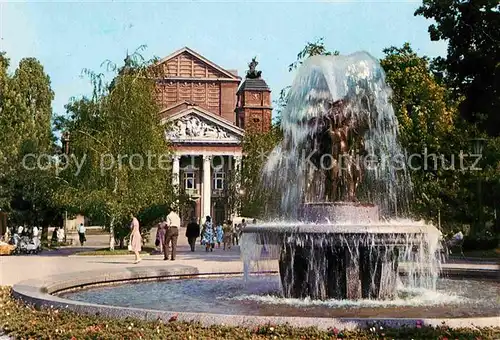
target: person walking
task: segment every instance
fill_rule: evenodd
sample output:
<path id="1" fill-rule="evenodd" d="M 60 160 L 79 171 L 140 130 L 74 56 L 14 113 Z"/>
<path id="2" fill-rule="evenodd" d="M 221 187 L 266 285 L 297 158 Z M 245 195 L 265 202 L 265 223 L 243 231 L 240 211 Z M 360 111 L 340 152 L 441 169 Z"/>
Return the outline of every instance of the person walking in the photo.
<path id="1" fill-rule="evenodd" d="M 206 220 L 203 226 L 202 237 L 202 243 L 206 248 L 206 252 L 211 251 L 213 251 L 215 239 L 215 231 L 210 216 L 206 216 Z"/>
<path id="2" fill-rule="evenodd" d="M 57 243 L 63 243 L 65 240 L 65 231 L 63 227 L 61 226 L 60 225 L 57 229 Z"/>
<path id="3" fill-rule="evenodd" d="M 79 240 L 82 247 L 86 241 L 86 237 L 85 234 L 86 230 L 84 225 L 85 224 L 81 223 L 78 228 Z"/>
<path id="4" fill-rule="evenodd" d="M 167 217 L 167 223 L 165 235 L 164 254 L 164 260 L 168 260 L 169 245 L 171 248 L 171 255 L 170 259 L 174 262 L 176 255 L 176 250 L 179 233 L 180 220 L 177 214 L 171 209 Z"/>
<path id="5" fill-rule="evenodd" d="M 239 223 L 234 225 L 233 236 L 233 244 L 238 245 L 239 245 L 239 236 L 241 229 L 241 223 Z"/>
<path id="6" fill-rule="evenodd" d="M 220 248 L 220 246 L 223 241 L 223 228 L 222 224 L 219 223 L 216 228 L 215 231 L 215 235 L 217 244 L 217 248 Z"/>
<path id="7" fill-rule="evenodd" d="M 232 227 L 232 223 L 231 221 L 227 221 L 227 222 L 223 224 L 223 250 L 226 250 L 226 246 L 229 249 L 231 249 L 231 245 L 233 236 Z"/>
<path id="8" fill-rule="evenodd" d="M 57 226 L 56 226 L 53 231 L 51 239 L 51 245 L 53 246 L 57 245 L 58 242 L 57 235 L 59 227 Z"/>
<path id="9" fill-rule="evenodd" d="M 32 237 L 33 243 L 37 250 L 41 250 L 39 249 L 41 245 L 39 233 L 39 228 L 36 226 L 34 226 L 32 230 Z"/>
<path id="10" fill-rule="evenodd" d="M 200 227 L 198 223 L 196 221 L 196 217 L 193 217 L 191 221 L 187 226 L 185 235 L 187 238 L 191 249 L 191 253 L 195 251 L 195 246 L 196 240 L 200 235 Z"/>
<path id="11" fill-rule="evenodd" d="M 132 220 L 130 227 L 131 230 L 131 234 L 129 242 L 129 250 L 135 253 L 135 264 L 139 263 L 142 259 L 141 259 L 139 254 L 142 249 L 142 238 L 140 232 L 140 228 L 138 219 L 132 214 L 130 216 Z"/>
<path id="12" fill-rule="evenodd" d="M 162 221 L 163 222 L 158 223 L 157 229 L 155 242 L 155 246 L 157 247 L 156 251 L 158 251 L 160 253 L 162 253 L 164 248 L 164 244 L 166 233 L 165 227 L 166 223 Z"/>

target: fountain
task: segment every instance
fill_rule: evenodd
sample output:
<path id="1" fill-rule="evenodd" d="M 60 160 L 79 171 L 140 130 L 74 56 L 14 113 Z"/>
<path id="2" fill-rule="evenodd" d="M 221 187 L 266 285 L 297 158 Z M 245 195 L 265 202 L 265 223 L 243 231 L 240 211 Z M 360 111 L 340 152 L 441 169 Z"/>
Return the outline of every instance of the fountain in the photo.
<path id="1" fill-rule="evenodd" d="M 283 295 L 287 298 L 338 299 L 392 299 L 396 294 L 400 261 L 404 262 L 410 285 L 432 289 L 439 274 L 439 232 L 433 225 L 401 219 L 407 210 L 408 194 L 411 184 L 406 171 L 402 149 L 397 141 L 397 120 L 389 101 L 391 92 L 384 80 L 385 75 L 378 61 L 364 51 L 347 56 L 313 56 L 302 65 L 291 88 L 287 105 L 282 115 L 283 141 L 273 152 L 264 168 L 264 183 L 282 198 L 278 209 L 281 222 L 247 226 L 242 237 L 242 257 L 247 271 L 252 261 L 258 262 L 263 248 L 273 258 L 278 259 Z"/>
<path id="2" fill-rule="evenodd" d="M 271 156 L 264 170 L 264 185 L 281 199 L 276 220 L 263 224 L 249 225 L 244 229 L 240 245 L 247 280 L 242 280 L 240 272 L 232 272 L 239 257 L 235 251 L 224 252 L 223 261 L 218 252 L 202 255 L 215 264 L 209 268 L 200 261 L 191 262 L 189 254 L 181 254 L 187 261 L 200 267 L 180 265 L 158 266 L 107 266 L 91 271 L 67 273 L 21 282 L 13 287 L 13 296 L 37 305 L 95 315 L 152 320 L 198 322 L 207 325 L 219 324 L 250 327 L 273 324 L 288 324 L 296 326 L 316 326 L 322 329 L 349 329 L 372 327 L 373 321 L 388 327 L 406 327 L 417 324 L 440 326 L 444 323 L 454 328 L 486 326 L 498 326 L 499 300 L 498 266 L 492 265 L 485 269 L 444 266 L 443 273 L 450 277 L 440 279 L 439 232 L 431 225 L 404 219 L 410 182 L 400 158 L 401 150 L 397 142 L 397 121 L 389 103 L 390 89 L 384 84 L 384 74 L 377 61 L 364 52 L 348 56 L 314 57 L 305 62 L 292 87 L 287 108 L 282 117 L 284 140 Z"/>

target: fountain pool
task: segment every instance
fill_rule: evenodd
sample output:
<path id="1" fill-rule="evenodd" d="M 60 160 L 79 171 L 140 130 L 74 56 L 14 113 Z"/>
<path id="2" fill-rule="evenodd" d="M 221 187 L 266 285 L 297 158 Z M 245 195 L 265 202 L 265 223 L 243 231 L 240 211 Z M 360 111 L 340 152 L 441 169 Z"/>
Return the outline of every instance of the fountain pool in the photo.
<path id="1" fill-rule="evenodd" d="M 438 279 L 436 290 L 422 289 L 406 289 L 403 284 L 398 286 L 396 297 L 392 301 L 374 300 L 320 300 L 284 298 L 282 293 L 279 275 L 251 275 L 247 281 L 240 276 L 208 277 L 134 283 L 98 287 L 58 294 L 63 298 L 105 305 L 139 308 L 168 311 L 257 316 L 287 316 L 341 318 L 446 318 L 497 316 L 500 306 L 498 295 L 500 283 L 493 281 L 480 281 L 465 279 Z"/>

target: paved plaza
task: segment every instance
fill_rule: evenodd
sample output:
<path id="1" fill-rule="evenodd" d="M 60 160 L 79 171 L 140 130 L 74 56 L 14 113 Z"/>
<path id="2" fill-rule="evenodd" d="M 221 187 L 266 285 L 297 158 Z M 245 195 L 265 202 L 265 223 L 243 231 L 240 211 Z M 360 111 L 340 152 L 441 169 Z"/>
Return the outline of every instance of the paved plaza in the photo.
<path id="1" fill-rule="evenodd" d="M 198 244 L 195 253 L 191 252 L 185 238 L 180 236 L 176 261 L 163 261 L 163 255 L 145 255 L 139 264 L 133 264 L 134 258 L 133 254 L 129 255 L 109 256 L 78 256 L 78 252 L 106 247 L 108 235 L 89 235 L 87 243 L 84 248 L 78 247 L 65 247 L 55 251 L 46 251 L 37 255 L 15 256 L 0 256 L 0 285 L 13 285 L 21 281 L 29 279 L 36 279 L 58 274 L 114 268 L 127 268 L 139 266 L 170 266 L 182 264 L 197 267 L 200 273 L 243 272 L 243 267 L 238 246 L 234 246 L 231 250 L 225 251 L 216 248 L 213 252 L 207 252 Z M 480 262 L 473 262 L 469 260 L 453 260 L 443 265 L 443 269 L 453 269 L 498 271 L 500 267 L 497 263 L 484 261 Z M 259 269 L 266 270 L 278 270 L 277 261 L 270 261 Z"/>
<path id="2" fill-rule="evenodd" d="M 185 238 L 179 237 L 177 252 L 177 257 L 175 261 L 163 261 L 163 255 L 145 255 L 139 264 L 133 264 L 134 258 L 133 254 L 127 255 L 79 256 L 78 252 L 105 248 L 108 240 L 108 235 L 89 235 L 87 244 L 83 247 L 63 247 L 54 251 L 45 251 L 37 255 L 0 256 L 0 285 L 12 285 L 27 279 L 35 279 L 58 274 L 114 268 L 127 268 L 141 266 L 170 266 L 182 264 L 197 267 L 200 273 L 231 272 L 243 272 L 243 265 L 239 253 L 239 247 L 235 246 L 230 250 L 225 251 L 220 248 L 207 253 L 198 243 L 195 253 L 191 252 Z M 269 270 L 277 270 L 277 264 L 269 263 Z"/>

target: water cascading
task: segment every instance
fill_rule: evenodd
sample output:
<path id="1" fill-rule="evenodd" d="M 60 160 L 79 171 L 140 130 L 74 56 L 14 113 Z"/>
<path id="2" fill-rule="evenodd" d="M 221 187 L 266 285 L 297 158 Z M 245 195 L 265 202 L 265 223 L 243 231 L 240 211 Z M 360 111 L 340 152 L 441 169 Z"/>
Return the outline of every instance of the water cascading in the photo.
<path id="1" fill-rule="evenodd" d="M 323 299 L 389 299 L 395 296 L 402 264 L 409 285 L 413 287 L 433 288 L 439 273 L 439 231 L 432 225 L 403 219 L 408 212 L 408 200 L 412 185 L 406 169 L 404 153 L 397 140 L 398 123 L 390 102 L 391 91 L 385 82 L 385 74 L 378 61 L 367 53 L 360 52 L 347 56 L 313 56 L 301 66 L 290 90 L 286 106 L 281 118 L 281 126 L 284 135 L 282 143 L 272 152 L 263 170 L 263 180 L 267 188 L 280 195 L 278 221 L 248 226 L 243 231 L 241 253 L 247 272 L 252 264 L 258 264 L 264 252 L 265 259 L 278 259 L 284 297 Z"/>

